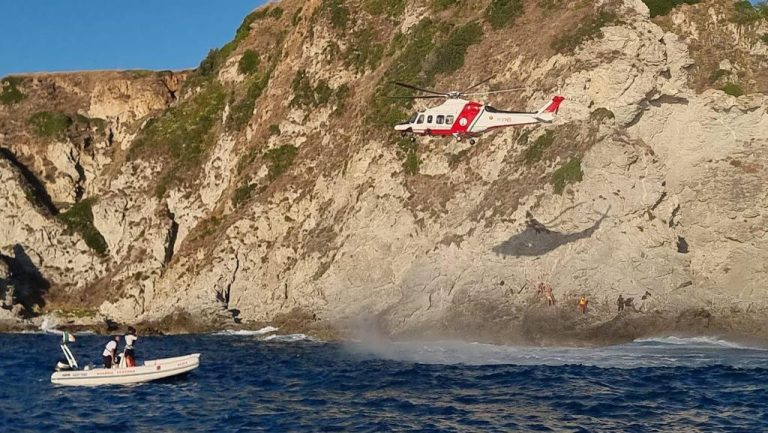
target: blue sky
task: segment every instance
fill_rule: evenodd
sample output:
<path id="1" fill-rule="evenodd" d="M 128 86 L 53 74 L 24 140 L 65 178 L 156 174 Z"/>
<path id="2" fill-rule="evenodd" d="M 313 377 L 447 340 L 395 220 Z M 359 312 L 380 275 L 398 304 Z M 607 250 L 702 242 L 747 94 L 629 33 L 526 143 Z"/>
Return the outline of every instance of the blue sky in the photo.
<path id="1" fill-rule="evenodd" d="M 24 72 L 106 69 L 179 69 L 197 66 L 211 48 L 219 47 L 232 39 L 237 28 L 248 13 L 267 1 L 264 0 L 82 0 L 0 0 L 0 76 Z"/>

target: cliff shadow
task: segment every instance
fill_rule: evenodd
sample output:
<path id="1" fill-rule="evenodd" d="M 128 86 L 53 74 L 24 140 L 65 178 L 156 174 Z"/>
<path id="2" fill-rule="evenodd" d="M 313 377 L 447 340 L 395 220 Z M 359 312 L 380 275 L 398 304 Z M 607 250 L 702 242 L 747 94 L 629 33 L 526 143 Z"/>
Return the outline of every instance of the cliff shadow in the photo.
<path id="1" fill-rule="evenodd" d="M 583 239 L 589 238 L 595 233 L 607 216 L 610 209 L 610 205 L 599 219 L 591 226 L 584 230 L 573 233 L 564 233 L 551 230 L 544 224 L 540 222 L 528 211 L 526 215 L 526 228 L 520 233 L 513 235 L 507 240 L 492 248 L 493 252 L 501 256 L 512 256 L 516 257 L 527 256 L 541 256 L 570 243 Z"/>
<path id="2" fill-rule="evenodd" d="M 13 303 L 23 305 L 26 315 L 31 316 L 36 307 L 43 307 L 45 304 L 45 295 L 51 287 L 50 282 L 45 278 L 29 256 L 22 245 L 16 244 L 13 248 L 14 257 L 0 254 L 0 258 L 6 265 L 8 269 L 8 276 L 1 281 L 2 285 L 6 287 L 6 290 L 13 290 Z"/>

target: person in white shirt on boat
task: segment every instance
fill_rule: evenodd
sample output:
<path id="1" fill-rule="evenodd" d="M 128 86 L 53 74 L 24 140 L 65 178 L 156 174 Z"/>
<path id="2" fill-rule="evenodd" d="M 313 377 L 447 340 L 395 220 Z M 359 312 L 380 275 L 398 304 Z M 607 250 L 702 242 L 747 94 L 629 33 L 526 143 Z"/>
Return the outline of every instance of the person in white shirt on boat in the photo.
<path id="1" fill-rule="evenodd" d="M 115 335 L 113 339 L 108 342 L 105 347 L 103 354 L 103 361 L 106 369 L 112 368 L 113 365 L 116 366 L 116 353 L 120 337 L 119 335 Z"/>
<path id="2" fill-rule="evenodd" d="M 135 367 L 135 360 L 134 345 L 138 338 L 136 334 L 136 330 L 132 327 L 128 327 L 128 332 L 125 336 L 125 351 L 124 349 L 125 365 L 127 367 Z"/>

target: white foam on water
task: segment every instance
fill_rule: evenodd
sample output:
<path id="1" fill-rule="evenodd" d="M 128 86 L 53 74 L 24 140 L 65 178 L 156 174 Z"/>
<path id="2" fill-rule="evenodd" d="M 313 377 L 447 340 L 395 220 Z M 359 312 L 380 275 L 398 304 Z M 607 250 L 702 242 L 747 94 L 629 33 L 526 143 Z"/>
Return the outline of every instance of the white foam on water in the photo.
<path id="1" fill-rule="evenodd" d="M 216 335 L 224 335 L 247 336 L 258 336 L 268 334 L 279 330 L 280 329 L 275 327 L 267 326 L 258 330 L 228 330 L 220 331 L 213 334 Z"/>
<path id="2" fill-rule="evenodd" d="M 274 334 L 268 336 L 264 338 L 264 341 L 283 342 L 288 342 L 309 341 L 314 341 L 314 339 L 304 334 L 298 334 L 278 335 Z"/>
<path id="3" fill-rule="evenodd" d="M 48 316 L 45 316 L 42 321 L 40 325 L 40 331 L 41 331 L 45 333 L 59 335 L 63 335 L 63 331 L 58 330 L 54 328 L 54 324 L 52 324 Z"/>
<path id="4" fill-rule="evenodd" d="M 613 346 L 587 348 L 579 347 L 541 347 L 507 346 L 449 341 L 427 342 L 400 342 L 350 343 L 346 345 L 347 350 L 362 356 L 416 363 L 433 364 L 499 365 L 503 364 L 560 366 L 573 364 L 609 368 L 673 367 L 681 366 L 694 367 L 721 365 L 749 368 L 768 366 L 768 353 L 765 349 L 748 348 L 712 337 L 672 338 L 666 337 L 659 339 L 650 339 Z"/>
<path id="5" fill-rule="evenodd" d="M 749 347 L 715 337 L 708 336 L 686 337 L 666 336 L 668 337 L 662 337 L 638 339 L 633 342 L 639 343 L 652 343 L 675 345 L 702 346 L 717 346 L 731 348 L 754 349 L 758 350 L 761 348 Z"/>

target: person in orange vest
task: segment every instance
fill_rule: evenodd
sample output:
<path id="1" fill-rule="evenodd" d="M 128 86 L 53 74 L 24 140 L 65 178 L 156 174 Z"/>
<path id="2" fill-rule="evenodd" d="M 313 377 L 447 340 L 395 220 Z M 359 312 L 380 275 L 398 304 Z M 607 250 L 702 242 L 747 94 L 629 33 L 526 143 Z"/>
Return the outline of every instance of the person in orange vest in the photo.
<path id="1" fill-rule="evenodd" d="M 585 314 L 588 301 L 587 300 L 584 294 L 582 294 L 578 302 L 578 306 L 581 313 L 581 314 Z"/>

